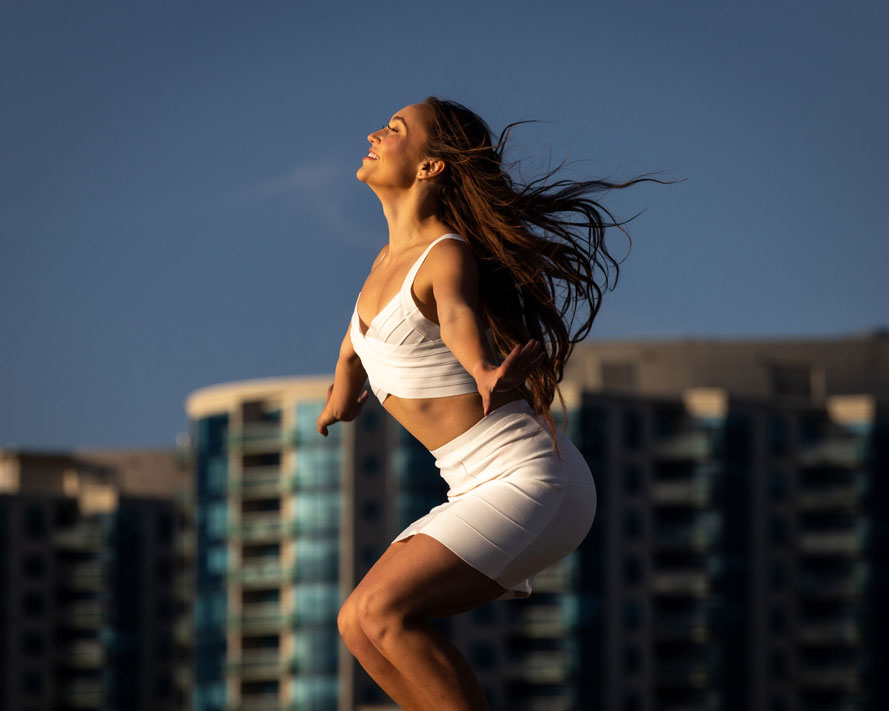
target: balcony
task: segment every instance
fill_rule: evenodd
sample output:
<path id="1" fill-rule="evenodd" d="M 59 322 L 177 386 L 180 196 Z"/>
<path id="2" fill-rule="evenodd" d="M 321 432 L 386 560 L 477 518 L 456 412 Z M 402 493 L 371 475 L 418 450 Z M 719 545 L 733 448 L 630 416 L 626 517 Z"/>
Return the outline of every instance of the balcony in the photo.
<path id="1" fill-rule="evenodd" d="M 659 505 L 674 505 L 690 506 L 701 508 L 708 506 L 712 502 L 713 490 L 711 478 L 701 474 L 697 474 L 687 479 L 678 481 L 655 481 L 652 487 L 652 502 Z"/>
<path id="2" fill-rule="evenodd" d="M 231 625 L 240 627 L 243 633 L 277 632 L 286 625 L 287 616 L 283 614 L 279 603 L 259 603 L 246 605 L 242 607 L 240 616 L 230 618 Z"/>
<path id="3" fill-rule="evenodd" d="M 60 696 L 67 706 L 79 709 L 91 709 L 103 707 L 105 701 L 101 681 L 95 681 L 79 680 L 72 683 L 62 686 Z"/>
<path id="4" fill-rule="evenodd" d="M 703 688 L 709 686 L 711 682 L 711 675 L 710 662 L 705 659 L 692 659 L 662 660 L 655 661 L 654 680 L 655 685 L 661 687 L 682 687 Z"/>
<path id="5" fill-rule="evenodd" d="M 840 646 L 858 646 L 861 642 L 861 636 L 859 625 L 853 622 L 834 622 L 836 623 L 802 624 L 797 635 L 800 645 L 812 647 L 817 646 L 833 647 Z"/>
<path id="6" fill-rule="evenodd" d="M 281 704 L 278 694 L 252 694 L 242 696 L 240 705 L 228 707 L 228 711 L 288 711 L 291 707 Z"/>
<path id="7" fill-rule="evenodd" d="M 844 486 L 837 486 L 816 490 L 808 490 L 804 489 L 797 495 L 797 509 L 807 511 L 826 509 L 838 509 L 846 512 L 859 510 L 863 498 L 859 492 L 859 487 L 853 484 Z"/>
<path id="8" fill-rule="evenodd" d="M 703 431 L 693 431 L 680 434 L 673 437 L 655 442 L 653 448 L 653 454 L 655 458 L 663 460 L 700 462 L 711 460 L 714 456 L 714 449 L 711 433 Z"/>
<path id="9" fill-rule="evenodd" d="M 505 673 L 507 677 L 520 680 L 525 683 L 550 684 L 562 684 L 567 683 L 571 670 L 567 653 L 562 650 L 532 652 L 525 655 L 520 659 L 506 666 Z"/>
<path id="10" fill-rule="evenodd" d="M 330 471 L 330 466 L 303 467 L 297 470 L 290 478 L 290 490 L 295 493 L 306 492 L 316 493 L 321 492 L 334 492 L 340 490 L 339 462 L 335 471 Z"/>
<path id="11" fill-rule="evenodd" d="M 60 660 L 65 667 L 77 669 L 99 669 L 104 665 L 105 659 L 105 652 L 102 643 L 98 640 L 80 640 L 62 649 L 60 656 Z"/>
<path id="12" fill-rule="evenodd" d="M 572 577 L 573 567 L 568 559 L 563 560 L 543 570 L 534 577 L 533 588 L 536 593 L 549 592 L 561 593 L 570 590 L 573 584 Z"/>
<path id="13" fill-rule="evenodd" d="M 243 515 L 241 523 L 230 527 L 230 535 L 245 542 L 274 542 L 280 540 L 284 532 L 284 526 L 279 512 L 272 513 L 255 513 Z"/>
<path id="14" fill-rule="evenodd" d="M 104 621 L 104 608 L 100 601 L 95 600 L 73 603 L 63 608 L 60 615 L 62 623 L 67 627 L 77 629 L 97 629 L 103 625 Z"/>
<path id="15" fill-rule="evenodd" d="M 804 668 L 799 672 L 798 683 L 801 689 L 822 690 L 836 690 L 850 692 L 857 692 L 861 686 L 861 680 L 857 670 L 853 667 Z"/>
<path id="16" fill-rule="evenodd" d="M 702 643 L 708 641 L 711 635 L 709 617 L 705 609 L 695 612 L 678 615 L 666 615 L 655 620 L 653 633 L 655 638 L 662 641 L 692 641 L 696 643 Z"/>
<path id="17" fill-rule="evenodd" d="M 867 569 L 862 565 L 858 565 L 852 570 L 844 574 L 829 573 L 817 574 L 800 574 L 798 592 L 807 597 L 842 598 L 859 598 L 863 596 L 867 585 Z"/>
<path id="18" fill-rule="evenodd" d="M 173 637 L 176 642 L 181 645 L 188 646 L 193 643 L 195 634 L 194 629 L 194 622 L 190 616 L 181 614 L 176 619 L 173 626 Z"/>
<path id="19" fill-rule="evenodd" d="M 229 431 L 227 438 L 227 445 L 229 449 L 237 449 L 243 452 L 256 452 L 277 451 L 286 445 L 286 438 L 280 422 L 256 422 L 252 423 L 246 423 L 240 431 Z"/>
<path id="20" fill-rule="evenodd" d="M 710 591 L 710 582 L 707 574 L 699 571 L 677 571 L 673 572 L 657 572 L 653 574 L 652 585 L 655 594 L 674 595 L 686 595 L 696 597 L 706 597 Z"/>
<path id="21" fill-rule="evenodd" d="M 243 679 L 277 679 L 284 670 L 285 665 L 283 664 L 277 649 L 267 650 L 250 650 L 243 652 L 240 659 L 233 659 L 227 663 L 227 673 L 231 676 L 237 676 Z"/>
<path id="22" fill-rule="evenodd" d="M 657 525 L 652 539 L 652 544 L 655 549 L 669 549 L 690 550 L 702 552 L 710 550 L 718 546 L 721 542 L 721 521 L 718 517 L 697 515 L 690 521 L 684 525 Z"/>
<path id="23" fill-rule="evenodd" d="M 571 694 L 567 693 L 556 696 L 547 695 L 538 697 L 530 696 L 525 696 L 520 700 L 512 702 L 512 711 L 576 711 L 577 705 Z"/>
<path id="24" fill-rule="evenodd" d="M 106 582 L 105 567 L 100 561 L 84 561 L 86 562 L 70 563 L 61 568 L 61 583 L 67 587 L 75 590 L 101 592 L 105 587 Z"/>
<path id="25" fill-rule="evenodd" d="M 269 586 L 279 586 L 287 577 L 287 570 L 281 565 L 279 557 L 275 556 L 267 559 L 246 559 L 240 567 L 234 567 L 229 571 L 228 578 L 230 583 L 239 584 L 244 587 Z"/>
<path id="26" fill-rule="evenodd" d="M 295 537 L 305 536 L 310 537 L 338 538 L 340 525 L 339 516 L 323 520 L 301 520 L 298 518 L 292 522 L 288 528 L 290 534 Z"/>
<path id="27" fill-rule="evenodd" d="M 831 439 L 816 443 L 800 452 L 798 459 L 801 468 L 814 467 L 836 467 L 854 469 L 861 467 L 866 460 L 867 452 L 867 442 L 865 438 L 852 437 L 841 439 Z"/>
<path id="28" fill-rule="evenodd" d="M 843 530 L 808 532 L 802 532 L 799 536 L 799 549 L 804 554 L 851 556 L 856 557 L 862 555 L 866 543 L 868 532 L 868 527 L 865 521 L 858 521 L 851 529 Z"/>
<path id="29" fill-rule="evenodd" d="M 74 527 L 53 532 L 53 542 L 59 549 L 82 551 L 99 551 L 105 544 L 105 536 L 101 529 L 94 525 L 82 524 Z"/>
<path id="30" fill-rule="evenodd" d="M 229 494 L 239 494 L 242 499 L 269 498 L 279 497 L 286 489 L 279 465 L 267 467 L 252 467 L 243 470 L 241 478 L 234 478 L 229 481 Z"/>
<path id="31" fill-rule="evenodd" d="M 527 637 L 562 637 L 568 632 L 569 626 L 565 613 L 561 605 L 541 605 L 535 606 L 529 604 L 509 621 L 515 632 Z"/>

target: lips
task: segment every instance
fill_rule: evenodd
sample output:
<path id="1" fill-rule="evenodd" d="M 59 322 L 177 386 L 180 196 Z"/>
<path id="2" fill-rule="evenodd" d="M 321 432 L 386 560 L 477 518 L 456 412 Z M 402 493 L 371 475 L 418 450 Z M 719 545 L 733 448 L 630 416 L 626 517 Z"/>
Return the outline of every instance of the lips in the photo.
<path id="1" fill-rule="evenodd" d="M 373 151 L 371 149 L 365 157 L 372 160 L 379 160 L 379 156 Z"/>

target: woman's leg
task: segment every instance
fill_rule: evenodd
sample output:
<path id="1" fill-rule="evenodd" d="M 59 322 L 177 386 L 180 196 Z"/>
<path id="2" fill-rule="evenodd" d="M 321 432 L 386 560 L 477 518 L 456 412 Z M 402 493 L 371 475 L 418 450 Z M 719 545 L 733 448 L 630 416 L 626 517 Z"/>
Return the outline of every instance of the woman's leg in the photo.
<path id="1" fill-rule="evenodd" d="M 398 674 L 387 675 L 388 668 L 370 653 L 367 657 L 373 667 L 384 670 L 379 683 L 385 690 L 387 682 L 393 689 L 393 699 L 412 711 L 411 704 L 419 711 L 490 711 L 477 680 L 467 662 L 454 646 L 428 624 L 428 620 L 458 614 L 500 597 L 506 590 L 469 565 L 432 537 L 418 534 L 397 547 L 391 547 L 361 582 L 352 595 L 358 622 L 367 639 Z M 396 698 L 400 690 L 406 701 Z"/>
<path id="2" fill-rule="evenodd" d="M 356 588 L 341 607 L 337 620 L 339 632 L 349 650 L 378 685 L 405 711 L 422 711 L 425 707 L 421 698 L 416 695 L 413 688 L 402 675 L 380 652 L 367 637 L 359 624 L 357 608 L 358 588 Z M 408 541 L 400 541 L 390 546 L 366 575 L 362 582 L 372 579 L 379 565 L 385 568 L 385 561 L 398 553 Z"/>

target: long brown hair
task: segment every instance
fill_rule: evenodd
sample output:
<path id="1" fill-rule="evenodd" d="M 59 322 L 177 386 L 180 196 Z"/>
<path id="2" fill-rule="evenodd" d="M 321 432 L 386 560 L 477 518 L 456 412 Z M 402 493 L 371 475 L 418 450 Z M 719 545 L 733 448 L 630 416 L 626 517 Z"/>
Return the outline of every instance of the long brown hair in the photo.
<path id="1" fill-rule="evenodd" d="M 459 103 L 430 96 L 422 102 L 432 109 L 425 154 L 444 160 L 446 168 L 434 183 L 439 219 L 468 240 L 479 262 L 479 300 L 481 320 L 490 328 L 493 344 L 501 358 L 531 338 L 541 341 L 547 353 L 542 363 L 528 374 L 522 393 L 536 413 L 545 417 L 555 442 L 556 435 L 550 407 L 557 392 L 565 416 L 567 411 L 558 385 L 575 344 L 588 334 L 610 281 L 610 268 L 614 269 L 612 291 L 618 280 L 619 264 L 605 248 L 605 228 L 616 227 L 631 241 L 622 224 L 608 210 L 590 197 L 596 194 L 646 181 L 666 182 L 644 176 L 620 183 L 599 180 L 577 181 L 562 179 L 550 182 L 559 167 L 524 185 L 510 177 L 503 160 L 506 139 L 518 122 L 507 125 L 494 145 L 490 128 L 478 115 Z M 579 302 L 589 303 L 589 316 L 577 320 Z"/>

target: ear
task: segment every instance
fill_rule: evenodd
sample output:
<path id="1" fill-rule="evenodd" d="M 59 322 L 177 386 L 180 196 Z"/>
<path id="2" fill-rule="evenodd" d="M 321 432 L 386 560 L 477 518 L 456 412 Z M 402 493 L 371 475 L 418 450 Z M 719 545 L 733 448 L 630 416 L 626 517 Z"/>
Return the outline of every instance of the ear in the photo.
<path id="1" fill-rule="evenodd" d="M 417 175 L 417 179 L 429 179 L 437 176 L 443 172 L 446 164 L 442 159 L 424 158 L 420 164 Z"/>

